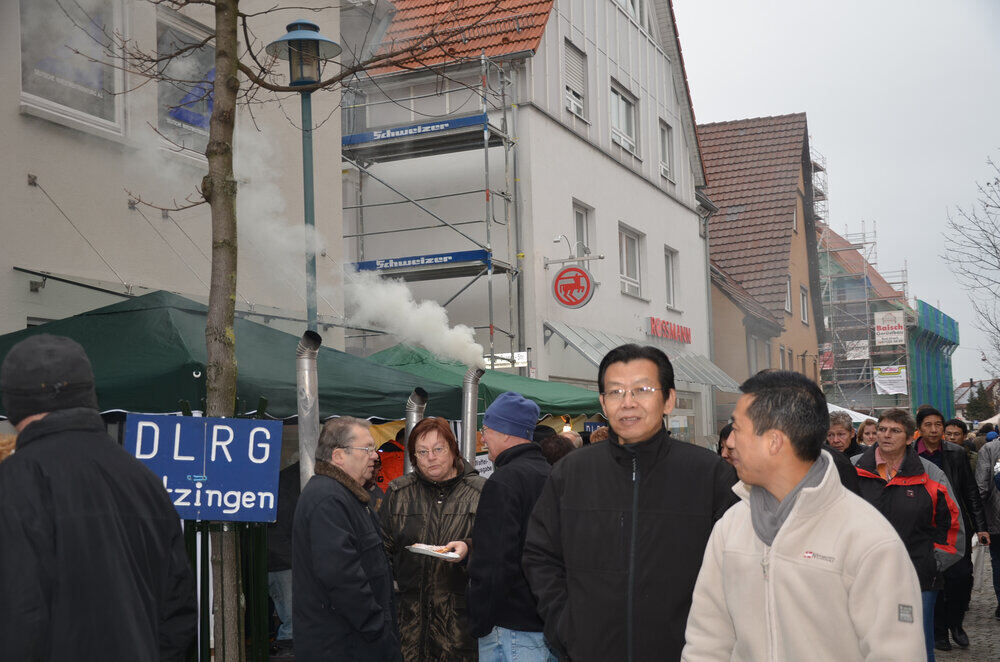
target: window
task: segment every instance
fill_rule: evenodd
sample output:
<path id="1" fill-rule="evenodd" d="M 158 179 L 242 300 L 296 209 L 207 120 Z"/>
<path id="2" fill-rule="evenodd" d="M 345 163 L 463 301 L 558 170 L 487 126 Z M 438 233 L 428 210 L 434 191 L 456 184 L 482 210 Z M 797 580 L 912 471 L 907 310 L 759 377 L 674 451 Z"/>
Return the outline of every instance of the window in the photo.
<path id="1" fill-rule="evenodd" d="M 619 227 L 619 236 L 620 278 L 622 292 L 635 296 L 641 296 L 640 267 L 640 256 L 642 237 L 641 235 L 627 228 Z"/>
<path id="2" fill-rule="evenodd" d="M 673 181 L 673 156 L 674 152 L 673 137 L 673 130 L 671 126 L 665 122 L 661 120 L 659 128 L 660 136 L 660 175 L 672 181 Z"/>
<path id="3" fill-rule="evenodd" d="M 113 0 L 100 0 L 84 3 L 49 0 L 20 0 L 21 72 L 21 101 L 24 108 L 54 120 L 73 125 L 81 125 L 121 135 L 124 127 L 123 103 L 117 92 L 122 90 L 123 73 L 107 63 L 107 52 L 115 50 L 111 35 L 122 34 L 121 5 Z"/>
<path id="4" fill-rule="evenodd" d="M 170 55 L 200 42 L 210 33 L 207 29 L 200 29 L 181 18 L 161 10 L 157 23 L 157 44 L 158 56 L 165 59 L 159 70 L 166 79 L 158 81 L 158 131 L 168 140 L 178 146 L 201 154 L 205 152 L 209 135 L 209 123 L 213 107 L 213 87 L 215 64 L 215 52 L 213 47 L 205 45 L 185 52 L 177 57 L 169 58 Z"/>
<path id="5" fill-rule="evenodd" d="M 643 10 L 644 0 L 616 0 L 617 4 L 623 8 L 627 13 L 643 27 L 647 27 Z"/>
<path id="6" fill-rule="evenodd" d="M 575 238 L 574 253 L 579 257 L 589 254 L 590 238 L 590 210 L 582 205 L 575 203 L 573 209 L 575 228 Z"/>
<path id="7" fill-rule="evenodd" d="M 665 246 L 664 253 L 665 279 L 664 294 L 666 305 L 670 307 L 676 307 L 676 276 L 678 272 L 677 265 L 677 252 Z"/>
<path id="8" fill-rule="evenodd" d="M 565 81 L 566 109 L 577 116 L 586 117 L 586 55 L 568 41 L 565 41 Z"/>
<path id="9" fill-rule="evenodd" d="M 635 128 L 636 124 L 635 111 L 635 103 L 632 97 L 625 92 L 613 86 L 611 90 L 611 113 L 612 141 L 632 153 L 636 153 L 636 141 Z"/>
<path id="10" fill-rule="evenodd" d="M 809 297 L 808 290 L 804 287 L 800 287 L 800 305 L 801 321 L 805 324 L 809 325 Z"/>
<path id="11" fill-rule="evenodd" d="M 790 370 L 794 370 L 794 359 L 793 350 L 790 346 L 787 349 L 787 354 L 786 369 L 792 371 Z"/>
<path id="12" fill-rule="evenodd" d="M 779 370 L 786 370 L 785 348 L 782 344 L 779 347 Z"/>
<path id="13" fill-rule="evenodd" d="M 798 231 L 797 214 L 797 207 L 793 209 L 792 222 L 792 227 L 793 231 L 797 232 Z"/>
<path id="14" fill-rule="evenodd" d="M 784 309 L 787 313 L 792 313 L 792 296 L 791 291 L 790 278 L 786 278 L 786 287 Z"/>

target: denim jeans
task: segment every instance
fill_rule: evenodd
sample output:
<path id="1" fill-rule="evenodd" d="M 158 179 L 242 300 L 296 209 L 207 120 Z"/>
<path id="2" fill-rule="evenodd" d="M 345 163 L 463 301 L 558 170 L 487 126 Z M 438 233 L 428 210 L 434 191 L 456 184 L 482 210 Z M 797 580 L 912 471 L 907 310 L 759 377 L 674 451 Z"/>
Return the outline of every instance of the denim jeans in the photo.
<path id="1" fill-rule="evenodd" d="M 479 649 L 479 662 L 555 662 L 557 658 L 547 649 L 542 632 L 531 632 L 519 631 L 498 627 L 494 627 L 490 633 L 478 639 Z"/>
<path id="2" fill-rule="evenodd" d="M 292 640 L 293 636 L 292 611 L 292 569 L 272 572 L 268 572 L 268 590 L 281 623 L 276 636 L 276 640 Z"/>
<path id="3" fill-rule="evenodd" d="M 996 534 L 991 534 L 991 541 L 989 549 L 990 553 L 991 563 L 993 578 L 993 585 L 998 605 L 1000 607 L 1000 533 Z"/>
<path id="4" fill-rule="evenodd" d="M 934 609 L 938 591 L 921 591 L 923 612 L 923 625 L 925 637 L 925 644 L 927 652 L 927 658 L 928 662 L 935 662 L 934 633 Z"/>

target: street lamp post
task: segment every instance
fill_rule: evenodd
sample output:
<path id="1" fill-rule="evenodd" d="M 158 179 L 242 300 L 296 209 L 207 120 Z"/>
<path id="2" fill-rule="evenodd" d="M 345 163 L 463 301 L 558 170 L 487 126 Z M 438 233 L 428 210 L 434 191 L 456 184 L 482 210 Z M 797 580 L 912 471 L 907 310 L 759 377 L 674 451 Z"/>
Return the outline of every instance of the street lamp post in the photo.
<path id="1" fill-rule="evenodd" d="M 300 20 L 288 24 L 286 34 L 266 47 L 266 52 L 273 57 L 289 61 L 290 85 L 295 87 L 312 85 L 321 81 L 321 62 L 334 58 L 342 52 L 342 46 L 320 34 L 318 25 L 309 21 Z M 303 89 L 300 93 L 301 101 L 304 209 L 306 264 L 306 294 L 308 330 L 317 332 L 315 218 L 313 171 L 311 92 Z"/>

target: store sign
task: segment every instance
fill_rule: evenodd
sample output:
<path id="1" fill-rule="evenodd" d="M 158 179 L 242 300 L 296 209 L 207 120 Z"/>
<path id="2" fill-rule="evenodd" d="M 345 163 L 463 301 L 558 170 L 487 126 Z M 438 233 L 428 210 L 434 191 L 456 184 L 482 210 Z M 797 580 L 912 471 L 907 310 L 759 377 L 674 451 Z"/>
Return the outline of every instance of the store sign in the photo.
<path id="1" fill-rule="evenodd" d="M 438 266 L 468 262 L 481 262 L 486 265 L 490 265 L 490 255 L 488 251 L 482 250 L 471 250 L 447 253 L 379 259 L 359 262 L 352 264 L 357 271 L 373 271 Z"/>
<path id="2" fill-rule="evenodd" d="M 396 138 L 400 138 L 424 135 L 460 128 L 486 124 L 489 118 L 484 114 L 479 114 L 472 116 L 407 126 L 384 129 L 344 136 L 342 140 L 342 146 L 348 146 Z"/>
<path id="3" fill-rule="evenodd" d="M 823 343 L 820 348 L 820 370 L 832 370 L 834 367 L 834 359 L 832 345 L 832 343 Z"/>
<path id="4" fill-rule="evenodd" d="M 875 345 L 877 346 L 905 344 L 905 316 L 903 311 L 874 312 L 875 336 Z"/>
<path id="5" fill-rule="evenodd" d="M 578 266 L 570 266 L 562 269 L 555 274 L 552 284 L 552 293 L 558 303 L 567 308 L 580 308 L 588 303 L 593 296 L 595 288 L 593 276 L 585 269 Z"/>
<path id="6" fill-rule="evenodd" d="M 884 366 L 873 368 L 873 376 L 876 389 L 876 393 L 890 395 L 908 393 L 907 372 L 907 366 Z"/>
<path id="7" fill-rule="evenodd" d="M 654 317 L 649 317 L 649 329 L 648 333 L 653 336 L 690 344 L 692 342 L 691 337 L 691 328 L 677 324 Z"/>
<path id="8" fill-rule="evenodd" d="M 276 516 L 278 477 L 281 452 L 282 422 L 265 420 L 127 414 L 124 448 L 142 462 L 160 478 L 178 513 L 182 519 L 210 521 L 275 522 Z"/>

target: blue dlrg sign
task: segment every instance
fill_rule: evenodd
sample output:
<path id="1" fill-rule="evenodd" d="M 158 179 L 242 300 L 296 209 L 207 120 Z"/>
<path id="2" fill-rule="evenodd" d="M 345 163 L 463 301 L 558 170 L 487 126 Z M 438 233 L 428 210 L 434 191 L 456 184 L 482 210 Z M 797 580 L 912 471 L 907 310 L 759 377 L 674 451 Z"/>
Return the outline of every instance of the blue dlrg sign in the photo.
<path id="1" fill-rule="evenodd" d="M 273 522 L 276 518 L 278 475 L 280 464 L 282 425 L 281 421 L 129 414 L 126 419 L 125 449 L 159 476 L 180 517 L 189 520 L 218 521 Z"/>

